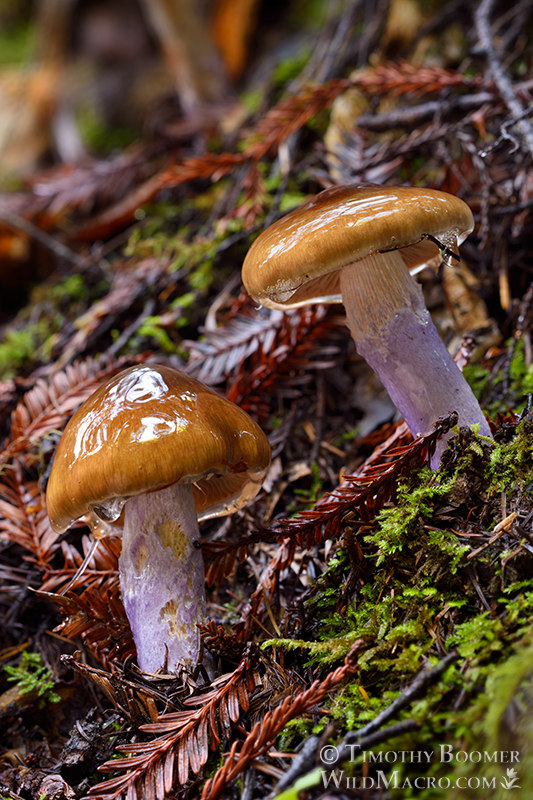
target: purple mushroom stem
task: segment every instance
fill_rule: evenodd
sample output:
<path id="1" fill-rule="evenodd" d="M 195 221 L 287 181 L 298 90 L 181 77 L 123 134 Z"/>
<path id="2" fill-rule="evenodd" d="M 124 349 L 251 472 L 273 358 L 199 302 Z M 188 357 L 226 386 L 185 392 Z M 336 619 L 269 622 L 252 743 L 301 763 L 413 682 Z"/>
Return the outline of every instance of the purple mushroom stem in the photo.
<path id="1" fill-rule="evenodd" d="M 491 437 L 490 428 L 469 385 L 442 341 L 426 308 L 421 288 L 411 277 L 398 251 L 373 254 L 343 268 L 340 280 L 347 321 L 358 352 L 379 376 L 384 386 L 415 437 L 431 428 L 437 419 L 454 411 L 458 412 L 460 426 L 479 424 L 479 434 Z M 436 450 L 431 460 L 431 468 L 437 468 L 448 439 L 454 434 L 451 430 L 448 435 L 438 441 Z"/>
<path id="2" fill-rule="evenodd" d="M 121 556 L 119 560 L 120 582 L 123 602 L 136 645 L 139 667 L 146 672 L 155 672 L 165 663 L 168 671 L 173 671 L 177 665 L 192 666 L 198 661 L 200 641 L 197 623 L 205 621 L 206 611 L 204 583 L 204 568 L 195 503 L 191 484 L 177 484 L 130 498 L 126 503 Z"/>

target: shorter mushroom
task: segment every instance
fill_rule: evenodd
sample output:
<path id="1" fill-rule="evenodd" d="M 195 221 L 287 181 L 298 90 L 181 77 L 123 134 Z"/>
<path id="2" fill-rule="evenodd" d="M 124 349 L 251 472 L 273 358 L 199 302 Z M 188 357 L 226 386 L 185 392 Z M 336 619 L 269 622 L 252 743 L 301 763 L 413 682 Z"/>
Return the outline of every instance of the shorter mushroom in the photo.
<path id="1" fill-rule="evenodd" d="M 194 665 L 198 659 L 200 646 L 197 624 L 205 619 L 204 565 L 200 547 L 199 520 L 230 513 L 247 503 L 257 494 L 270 461 L 270 449 L 265 434 L 243 410 L 199 382 L 170 367 L 150 364 L 128 368 L 103 385 L 78 409 L 68 423 L 57 448 L 46 492 L 47 509 L 53 529 L 62 533 L 79 518 L 94 515 L 108 521 L 118 520 L 124 510 L 123 542 L 119 565 L 122 598 L 135 641 L 139 666 L 146 672 Z"/>
<path id="2" fill-rule="evenodd" d="M 421 188 L 356 185 L 325 190 L 266 229 L 254 242 L 245 259 L 242 272 L 243 283 L 252 297 L 264 306 L 286 309 L 314 302 L 343 302 L 349 326 L 358 351 L 379 376 L 414 436 L 428 430 L 437 419 L 454 411 L 458 413 L 460 425 L 478 424 L 480 433 L 490 437 L 489 426 L 467 382 L 440 338 L 425 306 L 421 289 L 408 271 L 437 257 L 441 249 L 448 259 L 457 258 L 455 249 L 473 229 L 473 216 L 465 202 L 442 191 Z M 438 465 L 446 442 L 441 439 L 431 465 Z"/>

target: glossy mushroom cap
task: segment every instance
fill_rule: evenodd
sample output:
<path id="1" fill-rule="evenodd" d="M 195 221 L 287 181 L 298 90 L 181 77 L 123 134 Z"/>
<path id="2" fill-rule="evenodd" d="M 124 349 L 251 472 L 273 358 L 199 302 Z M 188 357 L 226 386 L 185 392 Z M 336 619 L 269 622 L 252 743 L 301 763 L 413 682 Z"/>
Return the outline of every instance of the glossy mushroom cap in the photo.
<path id="1" fill-rule="evenodd" d="M 452 250 L 473 230 L 474 222 L 470 209 L 463 201 L 442 191 L 421 188 L 366 185 L 329 188 L 279 220 L 261 233 L 249 250 L 244 262 L 242 272 L 243 283 L 251 296 L 265 306 L 284 309 L 314 302 L 341 302 L 339 271 L 347 265 L 375 253 L 398 250 L 409 270 L 429 261 L 439 254 L 438 245 L 423 237 L 430 235 Z"/>
<path id="2" fill-rule="evenodd" d="M 67 425 L 57 449 L 47 489 L 46 502 L 52 527 L 59 532 L 66 530 L 76 519 L 95 511 L 105 518 L 116 520 L 127 498 L 177 483 L 192 484 L 199 519 L 230 513 L 248 502 L 258 491 L 270 461 L 270 448 L 265 435 L 256 423 L 240 408 L 194 379 L 174 369 L 159 365 L 141 365 L 125 370 L 100 388 L 78 409 Z"/>

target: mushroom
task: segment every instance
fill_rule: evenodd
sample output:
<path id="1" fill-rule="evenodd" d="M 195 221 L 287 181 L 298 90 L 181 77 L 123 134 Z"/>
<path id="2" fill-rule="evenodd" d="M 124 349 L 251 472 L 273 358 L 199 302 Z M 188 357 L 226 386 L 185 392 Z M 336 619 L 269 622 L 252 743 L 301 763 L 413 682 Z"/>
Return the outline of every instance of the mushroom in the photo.
<path id="1" fill-rule="evenodd" d="M 152 364 L 131 367 L 109 380 L 81 405 L 68 423 L 57 447 L 46 492 L 47 511 L 54 531 L 65 532 L 78 518 L 95 516 L 108 521 L 118 520 L 124 511 L 122 549 L 119 565 L 122 598 L 136 646 L 139 666 L 146 672 L 194 665 L 199 658 L 200 644 L 197 624 L 205 619 L 204 565 L 200 548 L 199 520 L 231 513 L 255 497 L 270 462 L 270 449 L 265 434 L 243 410 L 194 379 L 170 367 Z"/>
<path id="2" fill-rule="evenodd" d="M 356 349 L 378 375 L 414 436 L 428 430 L 438 417 L 457 411 L 460 425 L 478 424 L 480 434 L 491 436 L 489 426 L 468 384 L 441 340 L 426 308 L 421 289 L 409 274 L 411 270 L 442 255 L 449 261 L 458 258 L 455 249 L 473 229 L 473 216 L 468 206 L 461 200 L 445 192 L 423 188 L 378 186 L 373 184 L 331 188 L 323 191 L 264 230 L 251 246 L 243 264 L 242 280 L 250 295 L 261 304 L 272 308 L 287 309 L 315 302 L 343 302 Z M 447 442 L 442 438 L 430 463 L 436 467 Z"/>

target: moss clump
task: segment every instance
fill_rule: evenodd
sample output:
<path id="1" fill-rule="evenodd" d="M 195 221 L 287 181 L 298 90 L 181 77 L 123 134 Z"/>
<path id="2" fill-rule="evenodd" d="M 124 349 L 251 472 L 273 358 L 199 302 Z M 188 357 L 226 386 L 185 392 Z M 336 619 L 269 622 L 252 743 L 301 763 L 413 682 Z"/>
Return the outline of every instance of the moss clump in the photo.
<path id="1" fill-rule="evenodd" d="M 465 367 L 464 374 L 483 407 L 489 415 L 494 417 L 504 408 L 508 408 L 519 414 L 523 411 L 526 405 L 528 395 L 533 392 L 533 365 L 527 363 L 525 346 L 523 341 L 509 340 L 506 344 L 508 352 L 512 353 L 507 369 L 500 369 L 494 374 L 485 366 L 478 364 L 472 364 Z"/>
<path id="2" fill-rule="evenodd" d="M 122 150 L 137 140 L 139 136 L 139 130 L 133 125 L 109 125 L 95 107 L 87 104 L 81 104 L 77 111 L 76 120 L 79 133 L 84 144 L 91 153 L 102 156 L 106 156 L 114 151 Z"/>
<path id="3" fill-rule="evenodd" d="M 441 504 L 454 488 L 458 472 L 450 477 L 445 473 L 423 470 L 412 479 L 398 488 L 396 504 L 392 507 L 382 510 L 377 517 L 377 531 L 366 537 L 368 542 L 375 545 L 377 556 L 376 566 L 380 566 L 390 557 L 407 549 L 418 548 L 420 542 L 424 541 L 426 547 L 451 559 L 447 566 L 454 575 L 465 549 L 458 545 L 457 538 L 444 530 L 424 529 L 424 524 L 430 523 L 436 506 Z"/>
<path id="4" fill-rule="evenodd" d="M 528 487 L 532 480 L 532 422 L 523 421 L 509 441 L 491 446 L 469 434 L 459 439 L 446 466 L 435 472 L 420 470 L 399 486 L 395 503 L 379 512 L 373 524 L 362 527 L 359 539 L 364 555 L 363 563 L 354 563 L 347 550 L 338 551 L 307 598 L 307 631 L 314 635 L 295 640 L 277 639 L 269 642 L 303 654 L 307 662 L 328 664 L 346 654 L 355 639 L 363 638 L 368 646 L 359 659 L 359 673 L 329 703 L 326 714 L 292 725 L 286 732 L 287 738 L 336 729 L 333 743 L 348 731 L 359 729 L 391 704 L 422 669 L 437 664 L 445 654 L 456 650 L 456 659 L 435 684 L 407 704 L 392 721 L 415 720 L 419 728 L 371 749 L 376 761 L 364 767 L 364 774 L 376 775 L 379 769 L 393 781 L 388 789 L 391 797 L 453 798 L 459 787 L 465 797 L 496 797 L 517 777 L 506 769 L 515 769 L 522 788 L 532 782 L 529 764 L 532 736 L 529 709 L 533 694 L 531 631 L 533 620 L 533 558 L 511 529 L 494 538 L 490 531 L 501 518 L 501 491 L 506 491 L 507 509 L 528 498 L 520 513 L 527 515 L 533 508 Z M 428 759 L 379 763 L 379 753 L 430 752 Z M 512 765 L 492 755 L 493 751 L 520 751 L 520 761 Z M 362 775 L 362 757 L 346 767 L 345 775 Z M 519 714 L 510 738 L 505 736 L 513 710 Z M 415 792 L 412 781 L 420 779 Z"/>
<path id="5" fill-rule="evenodd" d="M 83 274 L 73 274 L 57 282 L 38 285 L 32 290 L 29 304 L 22 308 L 6 329 L 0 344 L 0 379 L 8 379 L 28 371 L 38 363 L 46 364 L 52 358 L 59 339 L 69 327 L 67 319 L 75 325 L 76 316 L 94 299 L 107 290 L 108 284 L 102 279 L 89 287 Z"/>
<path id="6" fill-rule="evenodd" d="M 13 22 L 4 26 L 0 31 L 0 65 L 5 66 L 24 65 L 29 63 L 35 48 L 35 24 L 22 20 L 13 20 Z"/>
<path id="7" fill-rule="evenodd" d="M 43 708 L 48 703 L 58 703 L 61 698 L 53 689 L 54 683 L 50 670 L 43 665 L 41 654 L 23 651 L 18 667 L 7 665 L 3 668 L 8 675 L 7 681 L 15 683 L 20 694 L 35 694 L 39 708 Z"/>
<path id="8" fill-rule="evenodd" d="M 525 492 L 531 493 L 533 478 L 533 422 L 532 418 L 527 418 L 517 425 L 515 436 L 510 442 L 498 445 L 494 449 L 491 455 L 489 475 L 491 479 L 491 491 L 508 491 L 521 486 Z"/>
<path id="9" fill-rule="evenodd" d="M 67 302 L 85 302 L 89 301 L 91 295 L 82 274 L 76 273 L 67 277 L 50 287 L 48 294 L 53 303 L 57 305 Z"/>
<path id="10" fill-rule="evenodd" d="M 19 329 L 7 330 L 3 339 L 0 343 L 0 379 L 8 379 L 14 377 L 35 362 L 37 352 L 56 327 L 42 317 L 36 322 Z"/>
<path id="11" fill-rule="evenodd" d="M 167 207 L 158 215 L 158 209 L 152 210 L 152 215 L 144 226 L 137 226 L 126 247 L 125 254 L 137 260 L 154 258 L 168 263 L 168 271 L 176 273 L 176 286 L 179 281 L 179 296 L 169 303 L 171 309 L 181 311 L 176 327 L 184 327 L 193 321 L 203 307 L 203 299 L 210 290 L 218 290 L 228 278 L 228 271 L 215 264 L 228 238 L 242 230 L 242 220 L 233 220 L 226 225 L 208 234 L 199 233 L 193 237 L 184 219 L 192 212 L 201 213 L 204 198 L 200 197 L 193 207 L 186 210 L 174 206 L 172 215 Z M 155 339 L 165 351 L 170 352 L 170 339 L 166 336 L 160 321 L 155 315 L 148 320 L 139 334 Z M 175 221 L 178 217 L 182 220 L 178 226 Z"/>

